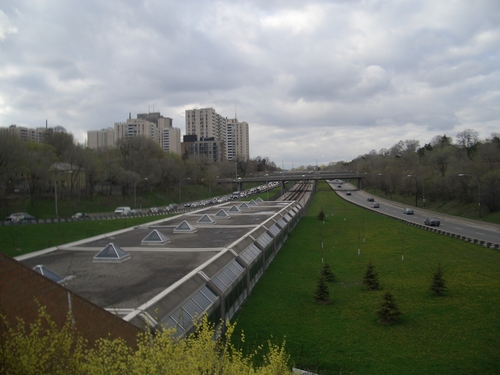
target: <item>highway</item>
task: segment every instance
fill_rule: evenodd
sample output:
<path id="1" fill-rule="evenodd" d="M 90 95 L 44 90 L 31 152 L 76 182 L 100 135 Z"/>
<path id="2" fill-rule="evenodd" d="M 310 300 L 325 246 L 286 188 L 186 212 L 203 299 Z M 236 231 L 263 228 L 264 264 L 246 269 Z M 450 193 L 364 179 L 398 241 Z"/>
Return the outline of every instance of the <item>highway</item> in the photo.
<path id="1" fill-rule="evenodd" d="M 363 190 L 359 190 L 354 186 L 348 183 L 344 183 L 340 184 L 335 181 L 327 181 L 333 190 L 342 198 L 357 205 L 401 220 L 420 225 L 424 225 L 424 220 L 429 217 L 434 217 L 440 220 L 441 223 L 439 227 L 431 227 L 454 235 L 464 237 L 472 242 L 481 242 L 500 245 L 500 225 L 469 219 L 439 213 L 422 208 L 416 208 L 375 196 L 369 194 Z M 413 215 L 405 215 L 402 211 L 406 208 L 411 208 L 415 211 Z M 374 202 L 367 201 L 368 197 L 373 197 L 375 202 L 379 203 L 380 207 L 376 208 L 371 207 Z M 348 191 L 352 195 L 347 195 Z"/>

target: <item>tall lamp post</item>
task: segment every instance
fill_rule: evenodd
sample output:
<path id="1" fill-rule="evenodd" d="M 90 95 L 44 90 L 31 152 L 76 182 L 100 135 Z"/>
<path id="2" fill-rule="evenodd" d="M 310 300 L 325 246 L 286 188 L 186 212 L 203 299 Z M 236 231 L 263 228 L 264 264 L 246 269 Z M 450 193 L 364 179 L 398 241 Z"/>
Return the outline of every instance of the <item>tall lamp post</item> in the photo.
<path id="1" fill-rule="evenodd" d="M 71 174 L 72 172 L 72 170 L 64 170 L 66 171 L 61 171 L 55 175 L 54 179 L 54 183 L 55 201 L 55 210 L 56 218 L 59 218 L 58 213 L 58 201 L 57 182 L 57 178 L 63 174 L 67 174 L 65 173 Z"/>
<path id="2" fill-rule="evenodd" d="M 179 182 L 179 203 L 181 203 L 182 202 L 181 187 L 182 182 L 186 180 L 190 180 L 190 178 L 183 178 L 185 179 L 181 179 Z"/>
<path id="3" fill-rule="evenodd" d="M 479 218 L 481 218 L 481 202 L 480 187 L 480 183 L 478 177 L 474 175 L 468 174 L 464 174 L 462 173 L 457 176 L 462 177 L 466 177 L 466 176 L 475 178 L 477 183 L 478 189 L 478 204 Z"/>
<path id="4" fill-rule="evenodd" d="M 134 184 L 134 208 L 137 208 L 136 201 L 136 188 L 137 184 L 139 181 L 148 180 L 147 176 L 146 178 L 141 179 L 137 180 Z"/>

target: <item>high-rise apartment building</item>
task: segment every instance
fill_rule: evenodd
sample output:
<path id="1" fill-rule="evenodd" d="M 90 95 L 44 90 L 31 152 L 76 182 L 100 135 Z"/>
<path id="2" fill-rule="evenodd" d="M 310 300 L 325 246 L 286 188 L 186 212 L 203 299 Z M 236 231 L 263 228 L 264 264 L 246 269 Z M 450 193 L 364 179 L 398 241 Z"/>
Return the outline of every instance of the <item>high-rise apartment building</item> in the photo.
<path id="1" fill-rule="evenodd" d="M 185 110 L 186 135 L 196 134 L 198 139 L 211 138 L 213 137 L 215 140 L 224 142 L 225 146 L 225 160 L 249 160 L 249 140 L 248 123 L 244 122 L 238 122 L 237 119 L 228 119 L 220 115 L 212 108 Z"/>
<path id="2" fill-rule="evenodd" d="M 236 119 L 227 119 L 226 144 L 226 154 L 228 160 L 241 160 L 245 161 L 249 160 L 249 126 L 247 122 L 240 122 Z"/>
<path id="3" fill-rule="evenodd" d="M 136 136 L 143 136 L 152 140 L 157 143 L 164 151 L 168 151 L 181 154 L 181 144 L 180 146 L 181 133 L 180 129 L 173 127 L 171 118 L 161 116 L 159 112 L 154 113 L 138 114 L 136 119 L 131 119 L 131 113 L 125 123 L 114 123 L 114 128 L 103 129 L 98 131 L 88 131 L 88 147 L 95 149 L 101 147 L 114 147 L 119 139 L 125 139 Z"/>

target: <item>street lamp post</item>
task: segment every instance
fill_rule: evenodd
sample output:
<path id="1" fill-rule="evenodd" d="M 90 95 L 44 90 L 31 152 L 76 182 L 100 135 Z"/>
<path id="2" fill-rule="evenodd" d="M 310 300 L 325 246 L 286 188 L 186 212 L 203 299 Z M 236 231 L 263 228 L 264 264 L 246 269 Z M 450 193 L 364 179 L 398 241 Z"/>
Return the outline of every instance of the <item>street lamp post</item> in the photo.
<path id="1" fill-rule="evenodd" d="M 147 176 L 146 178 L 141 179 L 137 180 L 134 184 L 134 208 L 137 208 L 136 201 L 136 187 L 138 182 L 144 180 L 148 180 Z"/>
<path id="2" fill-rule="evenodd" d="M 185 179 L 181 179 L 179 182 L 179 203 L 181 203 L 182 202 L 181 187 L 182 182 L 186 180 L 190 180 L 190 178 L 183 178 Z"/>
<path id="3" fill-rule="evenodd" d="M 56 218 L 59 218 L 58 213 L 58 201 L 57 182 L 57 178 L 63 174 L 67 173 L 71 174 L 72 172 L 72 170 L 67 170 L 69 171 L 61 171 L 55 175 L 54 179 L 54 183 L 55 201 L 55 210 Z"/>
<path id="4" fill-rule="evenodd" d="M 461 177 L 465 177 L 467 176 L 475 178 L 477 183 L 478 189 L 478 204 L 479 218 L 481 218 L 481 200 L 480 187 L 480 183 L 478 177 L 474 175 L 468 174 L 464 174 L 462 173 L 457 176 Z"/>

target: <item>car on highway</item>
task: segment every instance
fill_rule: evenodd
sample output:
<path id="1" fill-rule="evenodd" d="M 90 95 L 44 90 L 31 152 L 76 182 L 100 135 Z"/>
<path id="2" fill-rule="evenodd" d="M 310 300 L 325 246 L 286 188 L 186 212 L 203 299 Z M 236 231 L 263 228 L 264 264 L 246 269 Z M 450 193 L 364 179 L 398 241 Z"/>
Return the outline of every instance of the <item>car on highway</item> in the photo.
<path id="1" fill-rule="evenodd" d="M 73 219 L 84 219 L 89 218 L 89 215 L 85 213 L 82 212 L 78 212 L 73 215 L 72 216 Z"/>
<path id="2" fill-rule="evenodd" d="M 436 218 L 430 217 L 431 218 L 427 218 L 424 220 L 424 224 L 430 226 L 440 226 L 440 220 Z"/>
<path id="3" fill-rule="evenodd" d="M 380 204 L 376 202 L 374 203 L 372 203 L 371 207 L 374 208 L 380 208 Z"/>
<path id="4" fill-rule="evenodd" d="M 403 212 L 404 214 L 409 215 L 413 215 L 414 213 L 413 209 L 409 208 L 405 208 Z"/>
<path id="5" fill-rule="evenodd" d="M 152 214 L 158 214 L 162 212 L 162 208 L 160 207 L 153 207 L 149 208 L 148 212 Z"/>
<path id="6" fill-rule="evenodd" d="M 142 214 L 142 209 L 132 209 L 130 213 L 130 215 L 138 215 Z"/>
<path id="7" fill-rule="evenodd" d="M 368 197 L 367 200 L 369 202 L 374 202 L 374 198 L 372 197 Z"/>

